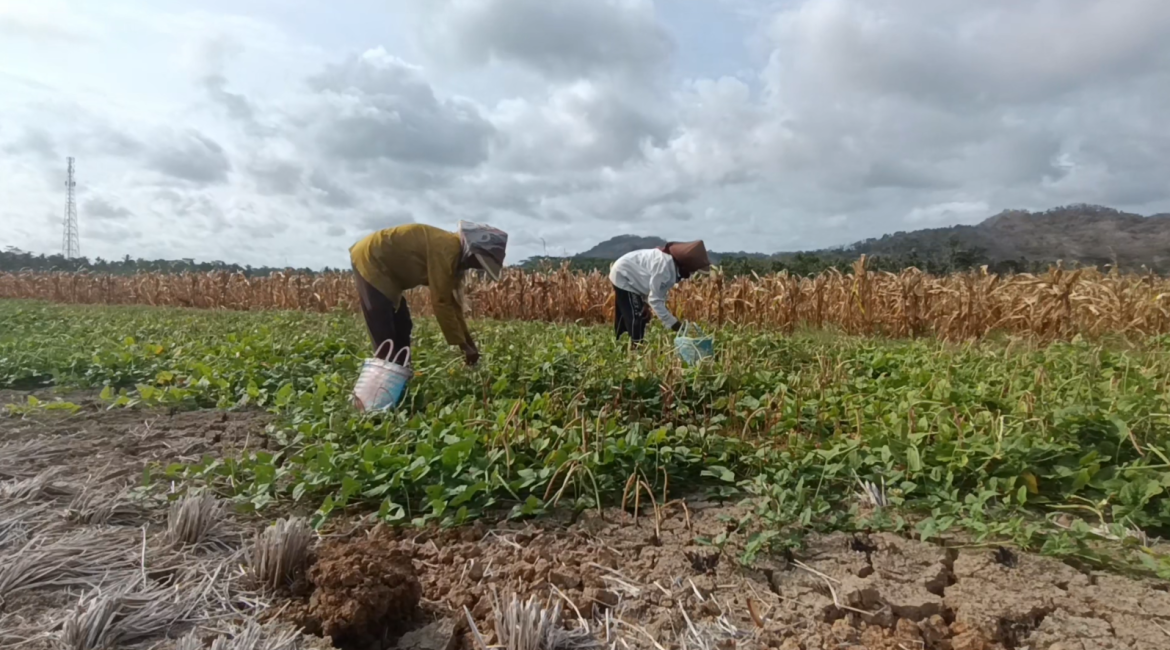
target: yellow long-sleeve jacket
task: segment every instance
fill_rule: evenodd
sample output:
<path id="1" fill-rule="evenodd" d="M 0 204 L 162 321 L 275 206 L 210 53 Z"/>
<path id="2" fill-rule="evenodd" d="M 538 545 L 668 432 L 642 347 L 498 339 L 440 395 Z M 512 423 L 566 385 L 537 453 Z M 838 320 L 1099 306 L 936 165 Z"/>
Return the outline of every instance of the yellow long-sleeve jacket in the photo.
<path id="1" fill-rule="evenodd" d="M 404 291 L 420 286 L 428 286 L 434 314 L 448 344 L 458 346 L 470 343 L 471 339 L 456 291 L 460 281 L 459 264 L 463 254 L 460 235 L 424 224 L 408 224 L 374 232 L 350 247 L 351 259 L 354 269 L 371 285 L 399 306 Z"/>

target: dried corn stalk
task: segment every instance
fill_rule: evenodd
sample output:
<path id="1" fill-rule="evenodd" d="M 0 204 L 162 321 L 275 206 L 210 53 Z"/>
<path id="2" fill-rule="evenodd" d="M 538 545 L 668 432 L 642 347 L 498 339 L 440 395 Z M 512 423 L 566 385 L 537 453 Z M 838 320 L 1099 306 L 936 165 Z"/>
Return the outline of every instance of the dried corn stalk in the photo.
<path id="1" fill-rule="evenodd" d="M 784 274 L 730 278 L 719 273 L 677 286 L 671 293 L 671 309 L 686 319 L 715 325 L 740 324 L 789 331 L 800 326 L 838 329 L 847 333 L 898 336 L 934 335 L 949 340 L 980 339 L 993 331 L 1034 336 L 1047 340 L 1110 334 L 1149 335 L 1170 333 L 1170 280 L 1151 274 L 1128 274 L 1056 267 L 1043 274 L 994 275 L 985 269 L 938 277 L 910 269 L 897 273 L 871 271 L 863 256 L 848 274 L 831 269 L 811 278 Z M 83 304 L 136 304 L 234 310 L 290 309 L 321 312 L 358 309 L 351 273 L 332 272 L 314 275 L 285 273 L 249 278 L 236 272 L 117 276 L 83 273 L 0 273 L 0 298 L 36 299 Z M 605 274 L 573 272 L 566 265 L 558 270 L 533 272 L 511 269 L 496 283 L 469 276 L 464 291 L 473 317 L 558 322 L 606 323 L 613 315 L 613 290 Z M 432 313 L 426 288 L 407 293 L 412 311 L 423 316 Z"/>

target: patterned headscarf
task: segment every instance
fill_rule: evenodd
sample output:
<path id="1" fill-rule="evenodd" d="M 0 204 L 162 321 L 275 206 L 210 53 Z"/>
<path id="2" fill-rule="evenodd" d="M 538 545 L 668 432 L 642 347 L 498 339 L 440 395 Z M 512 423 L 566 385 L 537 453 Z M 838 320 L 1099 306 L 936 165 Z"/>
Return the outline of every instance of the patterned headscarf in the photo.
<path id="1" fill-rule="evenodd" d="M 473 256 L 477 259 L 484 270 L 496 281 L 500 278 L 505 257 L 508 235 L 503 231 L 487 225 L 463 221 L 459 221 L 458 231 L 465 257 Z"/>

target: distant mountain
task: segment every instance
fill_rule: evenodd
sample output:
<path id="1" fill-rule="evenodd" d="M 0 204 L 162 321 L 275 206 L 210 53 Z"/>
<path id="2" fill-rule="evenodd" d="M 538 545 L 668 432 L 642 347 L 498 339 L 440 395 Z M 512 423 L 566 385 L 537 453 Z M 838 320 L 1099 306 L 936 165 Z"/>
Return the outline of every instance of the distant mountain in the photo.
<path id="1" fill-rule="evenodd" d="M 621 235 L 605 241 L 584 252 L 573 257 L 580 259 L 596 259 L 615 260 L 624 255 L 633 251 L 659 247 L 665 245 L 667 241 L 657 237 L 644 237 L 633 235 Z"/>
<path id="2" fill-rule="evenodd" d="M 957 247 L 969 251 L 977 251 L 991 264 L 1020 260 L 1049 263 L 1059 260 L 1097 266 L 1115 263 L 1126 269 L 1136 269 L 1144 266 L 1163 271 L 1170 270 L 1170 216 L 1163 214 L 1146 217 L 1096 205 L 1072 205 L 1039 212 L 1016 210 L 1004 211 L 974 226 L 957 226 L 896 233 L 860 242 L 845 248 L 845 252 L 855 255 L 903 255 L 914 251 L 923 256 Z"/>
<path id="3" fill-rule="evenodd" d="M 944 259 L 949 265 L 970 266 L 983 263 L 1004 270 L 1030 268 L 1059 261 L 1098 266 L 1116 263 L 1124 269 L 1136 270 L 1144 265 L 1160 272 L 1170 272 L 1170 213 L 1143 216 L 1096 205 L 1071 205 L 1038 212 L 1008 209 L 977 224 L 898 232 L 841 247 L 806 252 L 758 253 L 710 253 L 714 262 L 722 258 L 742 258 L 788 262 L 798 257 L 815 255 L 823 259 L 854 259 L 861 255 L 909 261 L 924 267 Z M 613 260 L 630 251 L 661 246 L 666 241 L 657 237 L 622 235 L 603 242 L 578 255 L 574 259 Z"/>
<path id="4" fill-rule="evenodd" d="M 666 244 L 667 240 L 656 237 L 645 237 L 633 235 L 622 235 L 607 240 L 580 254 L 573 256 L 573 259 L 582 260 L 615 260 L 630 252 L 652 248 L 657 248 Z M 769 255 L 762 253 L 736 252 L 719 252 L 709 251 L 709 256 L 714 263 L 725 257 L 767 259 Z"/>

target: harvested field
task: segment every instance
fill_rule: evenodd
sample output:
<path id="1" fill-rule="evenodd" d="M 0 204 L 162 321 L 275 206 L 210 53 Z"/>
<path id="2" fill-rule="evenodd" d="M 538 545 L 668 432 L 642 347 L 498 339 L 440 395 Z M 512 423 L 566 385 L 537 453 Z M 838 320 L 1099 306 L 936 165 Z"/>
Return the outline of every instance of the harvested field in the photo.
<path id="1" fill-rule="evenodd" d="M 51 465 L 58 489 L 16 499 L 0 496 L 0 521 L 30 513 L 22 542 L 6 537 L 4 551 L 19 556 L 24 545 L 83 538 L 94 555 L 109 547 L 117 555 L 85 584 L 51 585 L 2 594 L 0 641 L 5 647 L 58 648 L 69 639 L 67 628 L 88 601 L 123 584 L 132 592 L 172 598 L 183 612 L 147 616 L 141 638 L 127 638 L 119 647 L 174 647 L 187 636 L 203 644 L 222 632 L 245 638 L 250 624 L 288 647 L 330 647 L 326 640 L 303 633 L 291 636 L 297 626 L 333 633 L 339 648 L 475 648 L 467 613 L 487 643 L 496 642 L 495 616 L 513 596 L 560 608 L 562 630 L 588 629 L 593 647 L 673 647 L 823 649 L 1163 648 L 1170 640 L 1170 596 L 1166 583 L 1074 569 L 1060 561 L 988 547 L 949 549 L 883 533 L 817 535 L 793 555 L 765 556 L 750 567 L 740 566 L 736 542 L 719 551 L 695 543 L 696 538 L 716 536 L 742 517 L 741 507 L 696 501 L 654 513 L 585 512 L 571 522 L 558 515 L 537 523 L 481 522 L 451 530 L 390 528 L 347 517 L 332 523 L 314 545 L 315 564 L 306 568 L 306 580 L 274 593 L 258 593 L 235 565 L 252 534 L 265 524 L 259 518 L 228 513 L 223 524 L 225 544 L 176 549 L 165 543 L 167 508 L 143 503 L 137 517 L 112 523 L 80 523 L 70 518 L 65 492 L 87 490 L 97 502 L 115 498 L 148 461 L 166 462 L 180 458 L 142 444 L 146 429 L 179 452 L 198 443 L 226 452 L 262 435 L 263 415 L 204 411 L 171 415 L 151 411 L 106 411 L 89 407 L 73 415 L 41 414 L 0 420 L 4 476 L 37 475 Z M 98 473 L 86 458 L 98 440 L 107 443 Z"/>
<path id="2" fill-rule="evenodd" d="M 71 395 L 79 409 L 71 413 L 49 412 L 0 418 L 0 551 L 7 558 L 0 570 L 0 647 L 97 649 L 111 647 L 157 647 L 162 640 L 188 634 L 213 637 L 246 635 L 257 616 L 273 602 L 240 571 L 242 551 L 256 520 L 228 514 L 226 509 L 209 513 L 195 524 L 201 533 L 190 543 L 173 535 L 176 507 L 168 507 L 168 487 L 161 484 L 150 490 L 142 486 L 145 469 L 190 460 L 205 454 L 231 455 L 263 441 L 265 413 L 181 412 L 129 409 L 107 410 L 89 394 Z M 5 390 L 0 396 L 2 403 L 27 403 L 27 393 Z M 276 639 L 293 629 L 270 627 L 249 632 Z M 40 399 L 52 399 L 46 391 L 38 391 Z"/>

